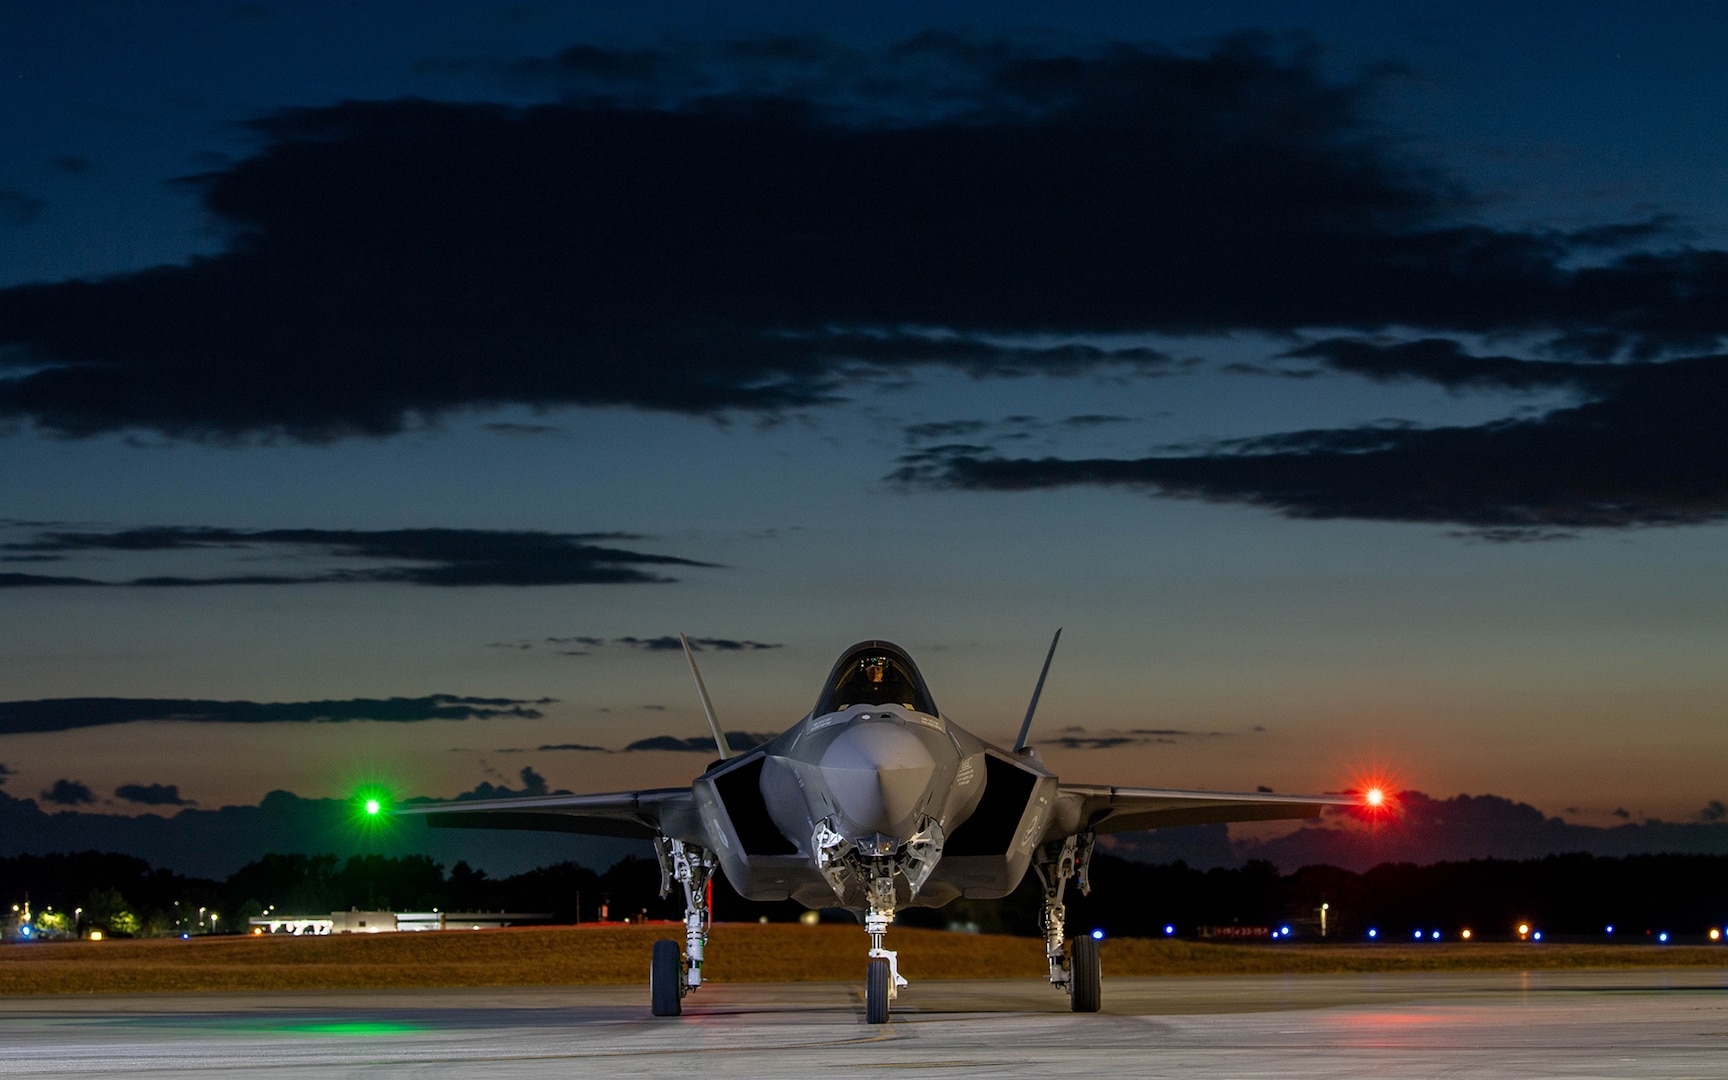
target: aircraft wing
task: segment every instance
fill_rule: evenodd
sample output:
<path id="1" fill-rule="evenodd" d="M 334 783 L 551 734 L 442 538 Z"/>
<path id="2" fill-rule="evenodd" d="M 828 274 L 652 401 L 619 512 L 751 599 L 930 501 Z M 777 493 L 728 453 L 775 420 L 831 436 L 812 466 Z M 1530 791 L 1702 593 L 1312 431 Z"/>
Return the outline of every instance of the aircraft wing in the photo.
<path id="1" fill-rule="evenodd" d="M 399 805 L 392 812 L 399 815 L 426 815 L 430 827 L 513 829 L 566 832 L 606 836 L 651 839 L 658 834 L 682 835 L 696 818 L 694 794 L 690 787 L 600 794 L 568 794 Z"/>
<path id="2" fill-rule="evenodd" d="M 1263 820 L 1317 818 L 1326 806 L 1362 806 L 1359 795 L 1285 795 L 1259 792 L 1241 793 L 1069 784 L 1059 785 L 1058 802 L 1065 804 L 1056 816 L 1063 821 L 1074 820 L 1100 834 L 1153 829 L 1162 827 Z"/>

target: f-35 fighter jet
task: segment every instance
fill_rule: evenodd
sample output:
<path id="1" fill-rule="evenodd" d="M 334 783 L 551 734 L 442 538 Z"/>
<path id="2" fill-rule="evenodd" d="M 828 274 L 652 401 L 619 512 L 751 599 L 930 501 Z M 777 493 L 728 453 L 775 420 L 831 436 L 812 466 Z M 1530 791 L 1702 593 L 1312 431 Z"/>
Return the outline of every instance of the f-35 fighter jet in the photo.
<path id="1" fill-rule="evenodd" d="M 547 830 L 652 840 L 662 869 L 662 896 L 679 884 L 686 899 L 685 944 L 662 940 L 653 947 L 650 984 L 653 1015 L 678 1015 L 683 997 L 699 988 L 709 923 L 706 888 L 717 867 L 742 897 L 763 901 L 795 900 L 810 908 L 846 907 L 859 916 L 869 937 L 865 1003 L 868 1023 L 885 1023 L 897 991 L 907 984 L 884 940 L 897 911 L 910 907 L 940 907 L 957 898 L 1000 898 L 1014 891 L 1030 867 L 1044 886 L 1042 921 L 1050 982 L 1070 995 L 1074 1012 L 1097 1011 L 1102 997 L 1097 941 L 1087 935 L 1066 940 L 1063 897 L 1069 881 L 1088 893 L 1087 867 L 1098 834 L 1208 823 L 1317 817 L 1326 805 L 1360 805 L 1358 796 L 1207 792 L 1067 783 L 1048 769 L 1028 742 L 1033 715 L 1061 631 L 1056 633 L 1014 748 L 999 748 L 944 717 L 909 654 L 885 640 L 863 641 L 841 654 L 808 715 L 769 742 L 741 754 L 729 754 L 687 640 L 684 647 L 721 756 L 688 787 L 587 795 L 558 795 L 400 807 L 397 813 L 426 814 L 432 826 Z"/>

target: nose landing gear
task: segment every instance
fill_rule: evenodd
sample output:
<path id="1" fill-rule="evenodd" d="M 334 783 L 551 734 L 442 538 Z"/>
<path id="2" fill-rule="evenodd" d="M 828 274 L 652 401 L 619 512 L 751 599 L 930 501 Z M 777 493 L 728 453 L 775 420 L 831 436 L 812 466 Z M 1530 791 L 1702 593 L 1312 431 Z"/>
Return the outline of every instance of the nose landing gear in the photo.
<path id="1" fill-rule="evenodd" d="M 869 904 L 865 918 L 865 928 L 871 939 L 866 980 L 866 1020 L 870 1025 L 888 1023 L 891 1002 L 908 982 L 897 971 L 897 953 L 884 948 L 883 943 L 888 926 L 893 922 L 895 909 L 895 894 L 892 869 L 885 872 L 872 872 L 868 896 Z"/>

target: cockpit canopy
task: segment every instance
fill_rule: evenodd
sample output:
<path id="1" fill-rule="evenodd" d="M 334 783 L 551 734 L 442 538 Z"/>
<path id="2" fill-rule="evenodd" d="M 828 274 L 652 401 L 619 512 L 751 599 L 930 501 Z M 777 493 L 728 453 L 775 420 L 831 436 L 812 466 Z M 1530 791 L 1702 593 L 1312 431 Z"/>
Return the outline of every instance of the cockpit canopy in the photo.
<path id="1" fill-rule="evenodd" d="M 917 668 L 905 651 L 890 643 L 882 641 L 866 641 L 854 646 L 841 656 L 827 680 L 812 715 L 822 715 L 860 704 L 881 705 L 900 705 L 926 714 L 937 715 L 937 708 Z"/>

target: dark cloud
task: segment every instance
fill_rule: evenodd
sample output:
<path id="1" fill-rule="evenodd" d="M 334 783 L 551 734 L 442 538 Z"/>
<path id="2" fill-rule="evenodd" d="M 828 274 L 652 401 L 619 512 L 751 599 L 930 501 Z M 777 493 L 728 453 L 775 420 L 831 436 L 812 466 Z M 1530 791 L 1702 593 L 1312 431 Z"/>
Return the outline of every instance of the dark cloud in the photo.
<path id="1" fill-rule="evenodd" d="M 1036 740 L 1039 745 L 1056 746 L 1070 750 L 1103 750 L 1129 746 L 1173 744 L 1185 739 L 1197 738 L 1222 737 L 1222 732 L 1201 732 L 1179 729 L 1127 729 L 1090 732 L 1080 726 L 1064 728 L 1057 736 L 1048 739 Z"/>
<path id="2" fill-rule="evenodd" d="M 95 170 L 96 166 L 95 162 L 88 158 L 77 155 L 62 155 L 53 159 L 52 164 L 54 168 L 63 173 L 77 175 L 89 173 Z"/>
<path id="3" fill-rule="evenodd" d="M 707 649 L 718 651 L 755 651 L 775 649 L 783 647 L 780 643 L 765 643 L 747 640 L 716 638 L 689 638 L 693 650 L 700 651 Z M 643 639 L 629 636 L 613 639 L 611 643 L 649 651 L 682 651 L 682 644 L 676 635 L 668 635 L 655 638 Z"/>
<path id="4" fill-rule="evenodd" d="M 1720 403 L 1728 399 L 1728 356 L 1701 357 L 1605 367 L 1566 364 L 1534 365 L 1539 383 L 1573 382 L 1590 387 L 1590 400 L 1534 417 L 1467 427 L 1423 428 L 1408 425 L 1301 431 L 1224 444 L 1211 452 L 1130 459 L 1015 459 L 964 449 L 935 449 L 904 457 L 894 479 L 902 483 L 978 490 L 1019 491 L 1090 485 L 1128 488 L 1162 495 L 1263 506 L 1293 518 L 1448 523 L 1471 527 L 1488 540 L 1548 537 L 1573 528 L 1700 524 L 1728 518 L 1728 425 L 1722 424 Z M 1469 358 L 1423 342 L 1421 349 L 1339 350 L 1334 343 L 1315 355 L 1372 364 L 1385 374 L 1446 380 L 1465 370 L 1510 386 L 1512 360 Z"/>
<path id="5" fill-rule="evenodd" d="M 248 530 L 180 526 L 132 529 L 110 533 L 46 531 L 32 540 L 0 544 L 0 550 L 11 554 L 61 556 L 94 552 L 199 552 L 218 555 L 224 552 L 264 553 L 297 561 L 381 560 L 387 565 L 368 567 L 332 567 L 308 573 L 138 577 L 119 582 L 61 575 L 0 574 L 0 587 L 59 585 L 122 585 L 140 587 L 394 583 L 436 586 L 519 586 L 674 582 L 646 568 L 668 566 L 707 567 L 713 564 L 593 544 L 598 539 L 642 539 L 618 534 L 572 534 L 531 531 L 416 529 L 377 531 L 302 529 Z"/>
<path id="6" fill-rule="evenodd" d="M 48 205 L 46 201 L 17 190 L 5 189 L 0 191 L 0 224 L 9 225 L 25 225 L 33 223 L 40 219 Z"/>
<path id="7" fill-rule="evenodd" d="M 933 439 L 954 439 L 979 436 L 998 441 L 1022 440 L 1032 438 L 1034 433 L 1047 431 L 1053 427 L 1070 430 L 1086 429 L 1137 421 L 1130 417 L 1096 414 L 1073 415 L 1050 423 L 1027 415 L 1008 416 L 998 421 L 973 419 L 927 422 L 909 425 L 902 429 L 908 443 L 921 443 Z M 951 443 L 919 452 L 952 453 L 967 445 Z"/>
<path id="8" fill-rule="evenodd" d="M 0 761 L 0 786 L 4 786 L 5 781 L 8 776 L 16 775 L 16 770 L 10 768 L 4 763 Z"/>
<path id="9" fill-rule="evenodd" d="M 12 573 L 0 573 L 0 588 L 15 588 L 65 586 L 87 586 L 103 584 L 96 581 L 79 577 Z"/>
<path id="10" fill-rule="evenodd" d="M 989 422 L 981 420 L 957 420 L 953 421 L 927 422 L 909 425 L 903 429 L 908 441 L 917 442 L 935 438 L 948 439 L 973 435 L 989 429 Z"/>
<path id="11" fill-rule="evenodd" d="M 114 793 L 117 798 L 142 805 L 157 806 L 195 806 L 197 801 L 180 797 L 177 785 L 148 784 L 125 784 L 116 788 Z"/>
<path id="12" fill-rule="evenodd" d="M 1101 333 L 1413 327 L 1428 331 L 1546 333 L 1592 350 L 1691 348 L 1728 329 L 1728 254 L 1649 248 L 1669 241 L 1661 222 L 1610 224 L 1573 234 L 1468 225 L 1469 194 L 1373 135 L 1363 118 L 1377 75 L 1343 83 L 1322 76 L 1311 53 L 1238 38 L 1199 56 L 1119 44 L 1088 49 L 932 34 L 866 52 L 815 39 L 768 39 L 717 46 L 616 50 L 585 46 L 498 72 L 555 90 L 563 102 L 527 108 L 422 101 L 356 102 L 286 111 L 254 122 L 256 153 L 191 182 L 231 242 L 218 256 L 102 280 L 0 290 L 0 343 L 19 374 L 0 383 L 0 412 L 70 436 L 131 429 L 218 440 L 280 435 L 312 441 L 393 433 L 456 409 L 504 405 L 618 405 L 691 414 L 781 410 L 836 401 L 859 374 L 935 366 L 982 375 L 1164 369 L 1168 359 L 1149 350 L 1024 344 Z"/>
<path id="13" fill-rule="evenodd" d="M 1539 361 L 1507 356 L 1470 356 L 1455 340 L 1431 338 L 1399 343 L 1386 343 L 1338 338 L 1310 344 L 1284 353 L 1286 357 L 1317 359 L 1338 372 L 1360 375 L 1377 381 L 1427 381 L 1452 389 L 1477 388 L 1523 390 L 1570 387 L 1586 390 L 1609 390 L 1619 385 L 1628 373 L 1626 368 L 1610 364 Z"/>
<path id="14" fill-rule="evenodd" d="M 1083 414 L 1066 417 L 1060 422 L 1063 426 L 1073 428 L 1090 428 L 1125 423 L 1132 423 L 1137 422 L 1136 418 L 1123 416 L 1100 414 Z"/>
<path id="15" fill-rule="evenodd" d="M 1516 801 L 1491 795 L 1434 799 L 1420 792 L 1400 792 L 1395 813 L 1367 824 L 1348 812 L 1331 813 L 1322 824 L 1305 827 L 1281 838 L 1238 845 L 1240 857 L 1265 859 L 1287 870 L 1320 863 L 1361 871 L 1386 862 L 1428 863 L 1488 858 L 1526 859 L 1573 851 L 1606 856 L 1664 852 L 1702 854 L 1728 854 L 1728 825 L 1721 822 L 1669 823 L 1658 821 L 1603 827 L 1573 824 Z"/>
<path id="16" fill-rule="evenodd" d="M 46 803 L 61 806 L 74 806 L 94 803 L 98 800 L 91 789 L 83 783 L 63 778 L 58 780 L 48 789 L 41 792 L 39 797 Z"/>
<path id="17" fill-rule="evenodd" d="M 522 783 L 521 789 L 512 789 L 503 784 L 495 785 L 489 782 L 483 781 L 474 788 L 454 797 L 459 801 L 535 796 L 551 794 L 546 779 L 530 766 L 524 766 L 519 773 Z M 561 789 L 555 794 L 570 794 L 566 790 Z"/>
<path id="18" fill-rule="evenodd" d="M 1710 800 L 1697 816 L 1697 820 L 1706 823 L 1718 823 L 1728 820 L 1728 807 L 1720 800 Z"/>
<path id="19" fill-rule="evenodd" d="M 62 731 L 102 725 L 156 721 L 242 724 L 371 721 L 404 723 L 437 720 L 512 718 L 538 719 L 543 715 L 535 706 L 549 703 L 550 699 L 531 701 L 436 694 L 425 697 L 272 703 L 167 699 L 76 698 L 0 702 L 0 735 Z"/>
<path id="20" fill-rule="evenodd" d="M 635 741 L 625 747 L 624 752 L 647 751 L 699 752 L 713 755 L 716 751 L 715 740 L 711 737 L 680 737 L 668 735 L 661 735 Z M 748 751 L 774 738 L 777 733 L 753 733 L 738 731 L 726 731 L 725 736 L 729 750 L 739 752 Z"/>
<path id="21" fill-rule="evenodd" d="M 531 436 L 563 433 L 563 429 L 553 425 L 535 425 L 501 422 L 494 422 L 483 425 L 484 429 L 499 434 L 523 436 Z"/>
<path id="22" fill-rule="evenodd" d="M 551 744 L 538 746 L 538 751 L 572 751 L 595 752 L 605 752 L 604 748 L 592 745 L 573 743 Z"/>

